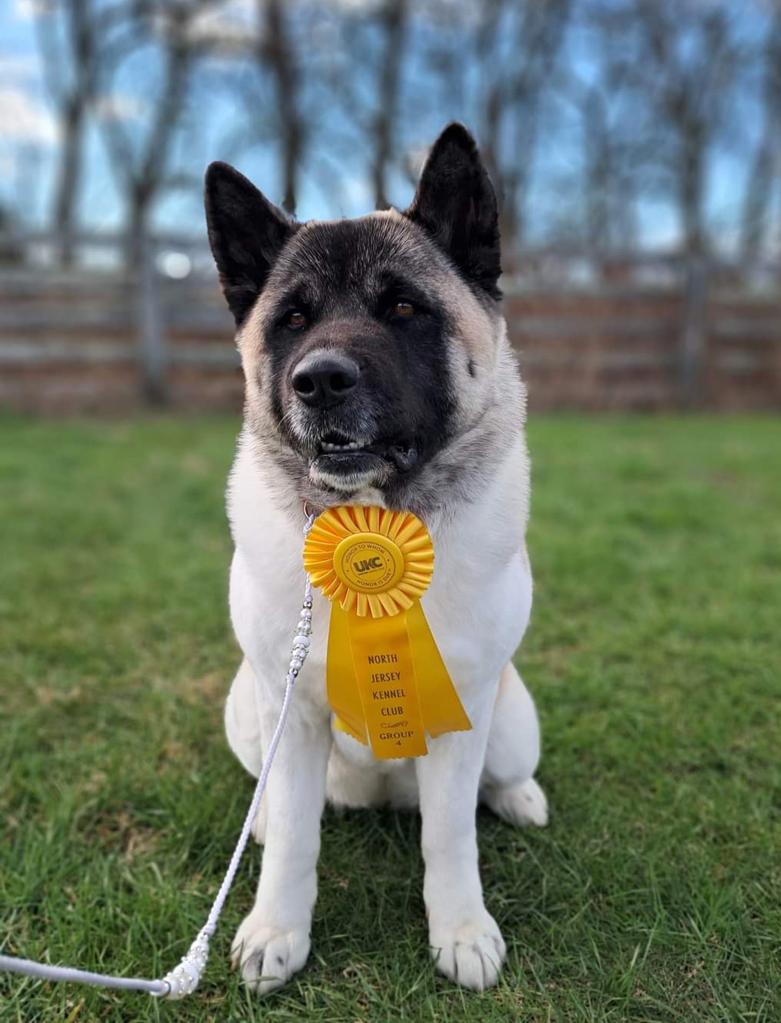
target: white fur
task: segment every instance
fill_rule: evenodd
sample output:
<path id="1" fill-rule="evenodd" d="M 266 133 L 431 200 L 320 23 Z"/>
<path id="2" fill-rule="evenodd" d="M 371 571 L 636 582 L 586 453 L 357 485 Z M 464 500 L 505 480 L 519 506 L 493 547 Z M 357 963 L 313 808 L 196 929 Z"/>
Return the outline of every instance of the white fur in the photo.
<path id="1" fill-rule="evenodd" d="M 475 810 L 479 794 L 499 815 L 514 823 L 546 823 L 545 797 L 532 779 L 539 755 L 539 731 L 533 703 L 510 661 L 528 623 L 533 586 L 524 544 L 529 472 L 521 430 L 477 502 L 464 503 L 446 519 L 435 514 L 427 522 L 437 552 L 434 579 L 422 602 L 432 630 L 474 728 L 429 741 L 430 754 L 415 761 L 376 762 L 366 748 L 338 732 L 334 743 L 325 695 L 325 659 L 330 606 L 318 592 L 314 598 L 312 646 L 297 684 L 288 725 L 269 778 L 266 798 L 256 825 L 256 836 L 266 842 L 256 904 L 237 931 L 233 952 L 246 980 L 263 992 L 277 987 L 303 965 L 309 952 L 311 915 L 315 899 L 320 819 L 327 793 L 336 805 L 372 805 L 386 800 L 398 806 L 421 805 L 424 888 L 432 952 L 442 973 L 477 991 L 495 983 L 505 954 L 504 940 L 484 905 L 477 858 Z M 235 632 L 246 658 L 233 683 L 226 710 L 226 729 L 231 747 L 250 773 L 258 774 L 261 757 L 280 708 L 292 632 L 297 620 L 304 583 L 301 555 L 303 521 L 277 500 L 276 467 L 257 457 L 248 431 L 241 436 L 229 492 L 229 512 L 236 549 L 231 571 L 230 604 Z M 353 503 L 378 503 L 376 493 L 351 496 Z"/>

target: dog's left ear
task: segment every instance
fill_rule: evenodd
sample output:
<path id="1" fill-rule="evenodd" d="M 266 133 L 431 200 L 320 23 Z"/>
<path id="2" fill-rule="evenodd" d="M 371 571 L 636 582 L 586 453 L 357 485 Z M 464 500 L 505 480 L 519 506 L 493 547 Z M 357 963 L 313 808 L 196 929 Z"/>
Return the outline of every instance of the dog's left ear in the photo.
<path id="1" fill-rule="evenodd" d="M 423 170 L 414 200 L 405 215 L 425 229 L 466 278 L 497 300 L 502 296 L 497 284 L 501 271 L 500 246 L 497 202 L 495 192 L 472 135 L 460 123 L 451 123 L 442 133 L 433 145 Z"/>
<path id="2" fill-rule="evenodd" d="M 205 183 L 205 207 L 209 241 L 218 270 L 224 295 L 238 327 L 246 318 L 263 288 L 270 269 L 287 241 L 297 229 L 297 225 L 267 199 L 249 180 L 228 164 L 216 161 L 207 168 Z"/>

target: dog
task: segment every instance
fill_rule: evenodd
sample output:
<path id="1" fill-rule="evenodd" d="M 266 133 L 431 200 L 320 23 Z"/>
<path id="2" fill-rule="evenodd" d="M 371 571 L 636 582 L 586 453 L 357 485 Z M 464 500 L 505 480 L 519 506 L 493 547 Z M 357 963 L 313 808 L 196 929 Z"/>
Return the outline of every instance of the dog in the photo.
<path id="1" fill-rule="evenodd" d="M 230 615 L 244 658 L 226 699 L 225 722 L 229 745 L 248 772 L 257 777 L 281 707 L 291 642 L 305 585 L 302 555 L 304 512 L 346 503 L 413 511 L 428 526 L 436 553 L 436 569 L 422 606 L 473 729 L 432 738 L 428 755 L 414 759 L 376 760 L 369 749 L 333 726 L 325 685 L 329 603 L 315 592 L 309 657 L 302 670 L 253 834 L 265 846 L 256 902 L 236 933 L 232 955 L 245 980 L 262 994 L 278 987 L 304 966 L 309 953 L 322 813 L 327 799 L 336 807 L 419 806 L 422 819 L 423 887 L 431 950 L 441 973 L 469 989 L 482 990 L 496 983 L 507 950 L 499 928 L 485 907 L 478 867 L 476 808 L 479 800 L 512 825 L 545 825 L 548 804 L 534 777 L 541 748 L 535 704 L 511 661 L 530 619 L 532 581 L 525 540 L 529 501 L 529 465 L 524 433 L 526 397 L 500 308 L 500 248 L 496 195 L 473 138 L 462 125 L 446 127 L 429 152 L 411 207 L 350 219 L 296 223 L 271 204 L 247 179 L 225 163 L 213 163 L 206 173 L 205 202 L 209 240 L 236 332 L 246 384 L 245 416 L 229 481 L 227 504 L 235 550 L 230 575 Z"/>

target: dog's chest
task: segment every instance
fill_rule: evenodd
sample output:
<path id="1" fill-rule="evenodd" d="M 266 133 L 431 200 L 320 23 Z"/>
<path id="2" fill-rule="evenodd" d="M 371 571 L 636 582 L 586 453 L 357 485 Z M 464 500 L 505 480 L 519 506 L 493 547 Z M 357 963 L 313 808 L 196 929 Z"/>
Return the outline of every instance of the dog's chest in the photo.
<path id="1" fill-rule="evenodd" d="M 501 538 L 490 508 L 471 511 L 471 520 L 461 521 L 434 535 L 436 562 L 433 582 L 421 601 L 434 637 L 462 698 L 469 700 L 477 689 L 496 679 L 520 641 L 528 621 L 531 603 L 531 580 L 523 549 L 511 538 Z M 302 562 L 303 534 L 289 520 L 272 511 L 267 504 L 254 504 L 257 510 L 252 523 L 237 509 L 232 516 L 237 547 L 231 574 L 231 612 L 236 636 L 259 678 L 272 687 L 283 685 L 293 636 L 301 606 L 305 579 Z M 310 653 L 297 687 L 300 695 L 317 706 L 325 706 L 325 676 L 330 605 L 322 595 L 315 591 Z"/>

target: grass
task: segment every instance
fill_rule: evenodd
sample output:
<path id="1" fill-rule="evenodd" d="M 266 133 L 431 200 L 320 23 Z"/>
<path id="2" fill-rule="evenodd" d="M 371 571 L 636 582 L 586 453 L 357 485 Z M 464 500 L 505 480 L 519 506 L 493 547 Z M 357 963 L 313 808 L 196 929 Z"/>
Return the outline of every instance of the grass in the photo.
<path id="1" fill-rule="evenodd" d="M 546 745 L 540 775 L 554 812 L 549 830 L 519 833 L 480 811 L 479 834 L 487 902 L 508 939 L 509 961 L 499 988 L 483 995 L 465 994 L 435 975 L 426 950 L 417 819 L 388 812 L 326 813 L 311 962 L 285 990 L 263 1002 L 246 992 L 227 966 L 230 938 L 252 897 L 260 857 L 252 848 L 213 942 L 212 960 L 198 995 L 178 1005 L 72 986 L 48 986 L 15 977 L 0 978 L 0 1021 L 345 1021 L 613 1021 L 775 1023 L 781 1019 L 781 669 L 778 634 L 781 599 L 781 421 L 773 419 L 562 419 L 535 419 L 530 428 L 535 484 L 530 546 L 536 579 L 534 619 L 518 661 L 539 705 Z M 0 948 L 13 954 L 133 975 L 158 976 L 177 961 L 200 926 L 230 854 L 252 787 L 221 736 L 221 704 L 239 656 L 227 622 L 226 583 L 230 547 L 221 501 L 237 423 L 214 419 L 54 424 L 0 420 L 0 630 L 2 717 L 0 743 Z"/>

